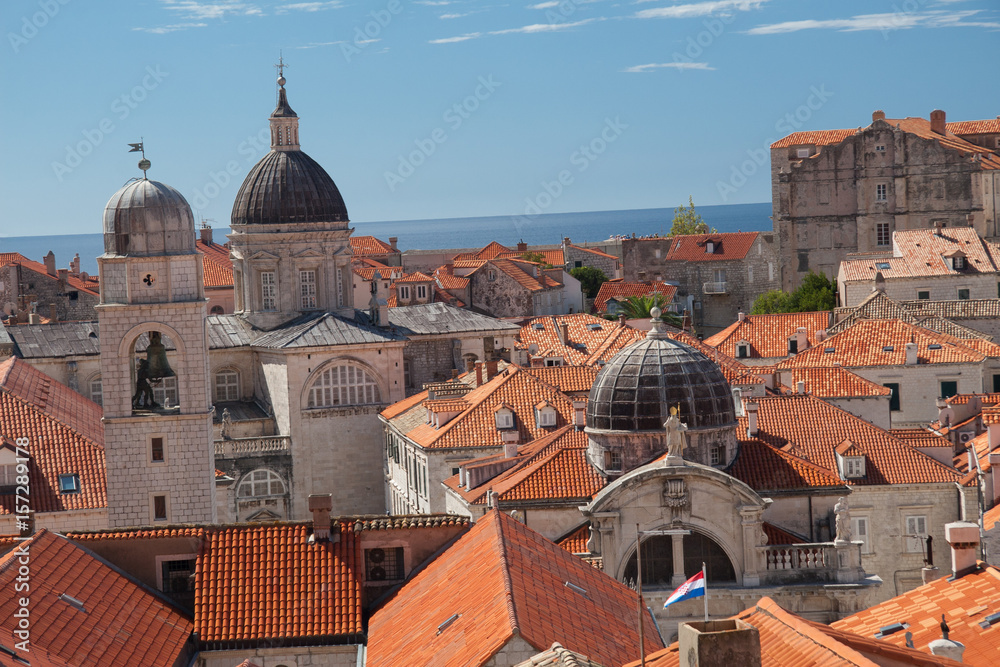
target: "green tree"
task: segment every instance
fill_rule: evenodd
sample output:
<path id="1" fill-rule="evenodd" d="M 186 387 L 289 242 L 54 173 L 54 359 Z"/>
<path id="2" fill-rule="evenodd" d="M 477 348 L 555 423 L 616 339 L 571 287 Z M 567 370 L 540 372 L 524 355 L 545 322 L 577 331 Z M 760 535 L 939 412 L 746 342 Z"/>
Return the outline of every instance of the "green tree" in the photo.
<path id="1" fill-rule="evenodd" d="M 602 284 L 608 280 L 607 276 L 599 269 L 587 266 L 582 266 L 571 269 L 570 274 L 581 283 L 581 286 L 587 298 L 595 298 Z"/>
<path id="2" fill-rule="evenodd" d="M 717 229 L 708 227 L 708 225 L 696 211 L 693 202 L 693 197 L 689 196 L 689 207 L 682 206 L 675 208 L 673 222 L 668 236 L 713 233 L 717 233 Z"/>
<path id="3" fill-rule="evenodd" d="M 796 290 L 790 293 L 779 290 L 772 290 L 759 295 L 752 306 L 751 314 L 762 314 L 804 312 L 831 310 L 836 306 L 836 293 L 835 286 L 829 278 L 823 273 L 816 273 L 810 270 Z"/>
<path id="4" fill-rule="evenodd" d="M 542 269 L 553 268 L 551 264 L 546 261 L 544 254 L 537 252 L 527 251 L 520 256 L 523 260 L 540 264 Z"/>
<path id="5" fill-rule="evenodd" d="M 619 303 L 622 312 L 626 315 L 626 319 L 651 319 L 651 310 L 656 307 L 661 309 L 660 320 L 679 328 L 682 324 L 681 319 L 677 314 L 666 310 L 668 303 L 665 295 L 659 292 L 655 292 L 647 295 L 633 296 L 627 298 Z"/>

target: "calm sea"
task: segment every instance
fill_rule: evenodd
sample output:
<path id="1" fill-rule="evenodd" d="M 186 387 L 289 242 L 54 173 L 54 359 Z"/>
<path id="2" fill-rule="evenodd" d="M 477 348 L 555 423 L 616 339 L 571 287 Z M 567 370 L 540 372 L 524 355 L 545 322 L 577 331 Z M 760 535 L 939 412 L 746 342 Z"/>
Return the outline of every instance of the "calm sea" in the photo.
<path id="1" fill-rule="evenodd" d="M 615 235 L 640 236 L 663 234 L 669 230 L 673 216 L 673 208 L 540 214 L 535 216 L 500 216 L 381 222 L 354 222 L 355 235 L 372 235 L 384 240 L 398 236 L 398 247 L 403 250 L 418 249 L 474 248 L 483 246 L 494 240 L 506 245 L 512 245 L 522 240 L 531 245 L 558 244 L 565 236 L 578 243 L 603 241 Z M 97 233 L 47 236 L 0 237 L 0 252 L 17 252 L 39 262 L 50 249 L 54 252 L 58 268 L 66 268 L 75 253 L 80 253 L 82 270 L 92 274 L 97 273 L 96 257 L 103 252 L 102 235 Z M 770 231 L 771 203 L 698 206 L 697 211 L 708 224 L 722 232 L 747 231 Z M 222 241 L 229 228 L 218 228 L 213 232 L 216 242 Z"/>

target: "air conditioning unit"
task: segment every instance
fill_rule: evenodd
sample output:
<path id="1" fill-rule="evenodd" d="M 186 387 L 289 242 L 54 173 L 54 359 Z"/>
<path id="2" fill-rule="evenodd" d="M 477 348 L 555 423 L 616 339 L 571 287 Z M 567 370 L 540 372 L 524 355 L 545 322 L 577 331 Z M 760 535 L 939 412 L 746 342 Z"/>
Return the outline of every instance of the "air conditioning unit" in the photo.
<path id="1" fill-rule="evenodd" d="M 973 432 L 963 432 L 959 434 L 959 443 L 963 444 L 967 443 L 976 437 Z"/>

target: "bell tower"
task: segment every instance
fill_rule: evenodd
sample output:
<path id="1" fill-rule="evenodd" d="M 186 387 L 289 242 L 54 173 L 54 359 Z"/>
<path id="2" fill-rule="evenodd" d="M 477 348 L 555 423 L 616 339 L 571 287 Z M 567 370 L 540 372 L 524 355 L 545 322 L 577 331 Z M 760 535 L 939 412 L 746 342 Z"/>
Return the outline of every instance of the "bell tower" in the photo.
<path id="1" fill-rule="evenodd" d="M 111 528 L 154 525 L 162 523 L 206 523 L 215 521 L 214 456 L 210 402 L 202 256 L 196 251 L 194 219 L 189 205 L 177 189 L 145 178 L 132 180 L 112 196 L 104 210 L 104 253 L 99 259 L 101 301 L 97 307 L 100 333 L 109 523 Z M 150 167 L 145 158 L 139 165 L 144 171 Z"/>

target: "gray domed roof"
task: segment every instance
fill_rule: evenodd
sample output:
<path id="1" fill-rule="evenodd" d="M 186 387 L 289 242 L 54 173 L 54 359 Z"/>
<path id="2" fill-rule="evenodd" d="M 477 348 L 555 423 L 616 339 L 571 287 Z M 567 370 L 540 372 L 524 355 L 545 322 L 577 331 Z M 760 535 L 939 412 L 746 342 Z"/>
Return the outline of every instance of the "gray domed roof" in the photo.
<path id="1" fill-rule="evenodd" d="M 105 254 L 144 256 L 187 254 L 196 253 L 194 219 L 188 202 L 176 189 L 156 181 L 142 179 L 128 183 L 110 198 L 104 210 L 103 223 Z"/>
<path id="2" fill-rule="evenodd" d="M 597 375 L 589 396 L 586 417 L 587 429 L 622 431 L 663 431 L 670 407 L 680 405 L 679 419 L 690 429 L 713 428 L 737 424 L 731 387 L 716 364 L 696 349 L 663 336 L 657 336 L 655 327 L 649 337 L 625 348 L 611 359 Z"/>
<path id="3" fill-rule="evenodd" d="M 342 197 L 333 180 L 317 162 L 300 150 L 286 151 L 272 150 L 253 167 L 245 179 L 236 198 L 231 219 L 232 225 L 313 222 L 349 222 L 348 213 Z"/>

